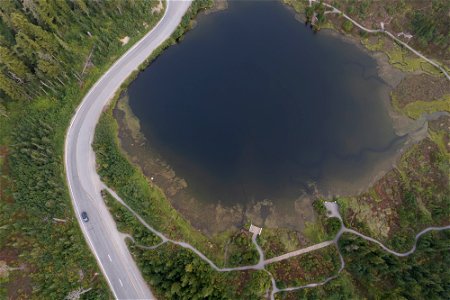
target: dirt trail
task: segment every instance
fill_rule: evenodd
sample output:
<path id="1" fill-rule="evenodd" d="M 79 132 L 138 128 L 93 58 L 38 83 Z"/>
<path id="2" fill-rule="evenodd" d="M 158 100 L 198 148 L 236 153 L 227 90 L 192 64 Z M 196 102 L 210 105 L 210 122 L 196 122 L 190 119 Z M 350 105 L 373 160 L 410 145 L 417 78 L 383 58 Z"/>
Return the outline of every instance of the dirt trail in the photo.
<path id="1" fill-rule="evenodd" d="M 442 66 L 436 62 L 426 57 L 422 54 L 410 46 L 399 39 L 394 35 L 388 31 L 384 29 L 384 23 L 380 23 L 381 29 L 370 29 L 363 26 L 340 10 L 329 4 L 322 2 L 324 6 L 333 9 L 325 13 L 333 13 L 340 14 L 359 28 L 369 33 L 383 33 L 387 35 L 395 41 L 415 54 L 435 67 L 441 71 L 450 82 L 450 77 L 446 70 Z M 309 3 L 310 7 L 313 2 L 321 2 L 317 0 L 310 0 Z"/>
<path id="2" fill-rule="evenodd" d="M 432 231 L 440 231 L 450 229 L 450 225 L 441 227 L 429 227 L 416 234 L 415 238 L 415 242 L 411 250 L 403 253 L 400 253 L 390 249 L 377 240 L 344 226 L 339 210 L 339 205 L 335 202 L 325 202 L 325 206 L 327 210 L 327 216 L 331 218 L 336 218 L 340 220 L 341 228 L 333 240 L 326 241 L 304 248 L 300 249 L 269 259 L 265 260 L 263 251 L 257 242 L 257 234 L 253 234 L 252 241 L 256 248 L 259 254 L 259 260 L 257 264 L 237 267 L 223 268 L 219 267 L 196 248 L 188 243 L 167 238 L 164 234 L 158 231 L 151 226 L 137 213 L 132 209 L 111 189 L 104 185 L 104 189 L 108 191 L 113 197 L 133 214 L 139 221 L 142 224 L 154 234 L 161 238 L 162 242 L 157 245 L 153 246 L 138 245 L 141 249 L 153 250 L 167 242 L 169 242 L 190 250 L 200 257 L 204 261 L 210 265 L 213 269 L 219 272 L 223 272 L 249 270 L 265 270 L 271 276 L 272 286 L 272 290 L 270 294 L 271 299 L 274 299 L 274 295 L 279 292 L 286 291 L 291 291 L 306 288 L 321 286 L 336 278 L 345 266 L 345 262 L 338 245 L 339 240 L 343 233 L 348 233 L 356 235 L 366 240 L 377 244 L 385 251 L 393 255 L 400 257 L 404 257 L 413 254 L 416 250 L 417 242 L 422 235 Z M 340 257 L 341 266 L 337 273 L 327 278 L 322 281 L 301 286 L 297 286 L 281 289 L 277 287 L 274 277 L 265 267 L 266 265 L 284 260 L 332 245 L 335 246 Z M 125 235 L 124 238 L 130 238 L 134 241 L 132 237 Z"/>

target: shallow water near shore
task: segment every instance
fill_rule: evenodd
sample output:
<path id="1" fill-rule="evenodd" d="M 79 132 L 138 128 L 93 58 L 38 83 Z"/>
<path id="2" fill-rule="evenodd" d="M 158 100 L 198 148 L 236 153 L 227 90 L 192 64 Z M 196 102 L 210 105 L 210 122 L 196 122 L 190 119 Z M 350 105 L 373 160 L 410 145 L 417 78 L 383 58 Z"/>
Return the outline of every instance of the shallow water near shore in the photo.
<path id="1" fill-rule="evenodd" d="M 301 228 L 301 223 L 311 218 L 311 212 L 305 196 L 317 190 L 324 195 L 357 193 L 364 183 L 371 180 L 392 163 L 391 159 L 404 141 L 395 134 L 386 106 L 390 88 L 378 77 L 376 61 L 365 52 L 353 44 L 326 33 L 315 34 L 307 27 L 297 21 L 292 11 L 279 2 L 261 1 L 231 2 L 227 10 L 199 17 L 196 28 L 187 34 L 181 43 L 168 49 L 129 86 L 128 93 L 131 110 L 138 119 L 145 139 L 138 151 L 130 146 L 137 142 L 122 136 L 122 146 L 144 170 L 168 195 L 175 207 L 189 216 L 216 215 L 213 219 L 217 221 L 220 215 L 216 206 L 233 208 L 235 216 L 223 221 L 237 224 L 248 218 L 265 223 L 271 214 L 280 218 L 291 213 L 292 217 L 286 217 L 290 227 Z M 268 226 L 284 226 L 272 220 Z M 304 211 L 302 218 L 296 218 L 297 211 Z M 198 214 L 202 202 L 206 210 Z"/>

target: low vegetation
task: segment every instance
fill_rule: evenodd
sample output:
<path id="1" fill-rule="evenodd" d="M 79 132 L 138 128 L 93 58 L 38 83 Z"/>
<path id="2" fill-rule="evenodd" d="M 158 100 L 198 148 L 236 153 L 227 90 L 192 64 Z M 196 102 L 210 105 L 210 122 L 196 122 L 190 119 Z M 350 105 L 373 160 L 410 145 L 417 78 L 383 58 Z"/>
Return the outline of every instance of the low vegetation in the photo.
<path id="1" fill-rule="evenodd" d="M 229 238 L 225 246 L 225 266 L 229 267 L 233 267 L 245 265 L 253 265 L 257 263 L 259 259 L 259 255 L 252 241 L 252 234 L 246 230 L 241 230 L 236 233 Z"/>
<path id="2" fill-rule="evenodd" d="M 121 232 L 129 235 L 137 245 L 148 247 L 157 245 L 162 242 L 162 239 L 157 236 L 150 231 L 142 224 L 139 221 L 128 209 L 121 204 L 115 199 L 105 190 L 103 190 L 102 193 L 103 198 L 117 226 L 117 229 Z"/>
<path id="3" fill-rule="evenodd" d="M 153 250 L 147 248 L 158 244 L 162 241 L 141 224 L 134 215 L 107 192 L 103 191 L 104 200 L 117 224 L 118 230 L 131 236 L 135 240 L 129 243 L 129 247 L 145 277 L 159 298 L 167 299 L 178 298 L 188 299 L 197 298 L 232 299 L 260 299 L 270 287 L 270 282 L 267 272 L 258 271 L 217 272 L 195 254 L 190 251 L 170 243 L 163 244 Z M 231 256 L 228 260 L 227 265 L 255 264 L 259 256 L 253 249 L 245 251 L 250 248 L 251 238 L 247 233 L 242 232 L 235 235 L 227 247 L 236 247 L 240 254 Z"/>
<path id="4" fill-rule="evenodd" d="M 420 240 L 415 253 L 405 258 L 398 258 L 382 250 L 377 246 L 352 235 L 344 235 L 339 244 L 346 263 L 346 268 L 359 290 L 361 298 L 382 299 L 447 299 L 450 294 L 450 289 L 448 285 L 450 281 L 450 272 L 448 268 L 450 261 L 450 254 L 448 247 L 450 240 L 450 233 L 446 231 L 425 234 Z"/>
<path id="5" fill-rule="evenodd" d="M 450 256 L 448 249 L 448 244 L 450 240 L 450 233 L 446 231 L 427 233 L 419 240 L 416 252 L 408 257 L 400 258 L 387 253 L 376 245 L 351 234 L 344 234 L 340 240 L 339 247 L 346 263 L 346 267 L 337 278 L 322 286 L 311 288 L 305 288 L 291 292 L 284 292 L 277 295 L 275 299 L 447 299 L 450 293 L 448 285 L 450 281 L 450 274 L 448 267 Z"/>
<path id="6" fill-rule="evenodd" d="M 98 172 L 102 179 L 109 187 L 113 188 L 122 199 L 134 210 L 140 213 L 146 222 L 169 237 L 176 240 L 183 240 L 190 243 L 201 250 L 218 264 L 223 264 L 223 252 L 222 248 L 208 241 L 208 239 L 199 232 L 193 229 L 187 221 L 181 217 L 177 211 L 171 206 L 160 189 L 150 183 L 138 168 L 130 163 L 125 156 L 120 150 L 116 134 L 117 130 L 117 124 L 109 109 L 108 113 L 103 114 L 97 126 L 93 146 L 96 153 L 98 165 Z"/>
<path id="7" fill-rule="evenodd" d="M 426 226 L 446 223 L 450 214 L 444 209 L 436 209 L 447 205 L 446 190 L 442 184 L 445 177 L 445 153 L 439 152 L 443 148 L 427 139 L 404 156 L 402 165 L 383 179 L 369 192 L 358 197 L 337 199 L 344 210 L 344 217 L 347 225 L 379 238 L 390 246 L 400 251 L 411 247 L 414 235 Z M 130 246 L 148 281 L 161 287 L 157 292 L 163 297 L 171 298 L 197 294 L 209 297 L 245 299 L 262 296 L 269 286 L 268 279 L 263 277 L 263 273 L 245 272 L 218 273 L 189 251 L 169 244 L 154 250 L 145 250 L 132 244 Z M 142 177 L 141 173 L 132 166 L 133 171 L 124 165 L 126 161 L 121 155 L 116 141 L 114 120 L 107 114 L 102 119 L 97 130 L 101 132 L 102 122 L 107 119 L 109 135 L 98 139 L 96 148 L 100 158 L 100 172 L 107 183 L 118 190 L 120 195 L 145 217 L 147 221 L 157 228 L 164 228 L 163 232 L 179 237 L 193 244 L 210 257 L 220 262 L 220 257 L 211 252 L 217 251 L 217 245 L 196 234 L 181 217 L 173 218 L 176 213 L 169 207 L 162 194 Z M 414 295 L 405 291 L 413 288 L 415 283 L 424 284 L 429 277 L 428 270 L 434 266 L 430 260 L 419 265 L 413 258 L 427 256 L 426 247 L 419 247 L 418 253 L 412 258 L 401 259 L 380 251 L 376 245 L 361 241 L 353 236 L 344 235 L 338 245 L 350 267 L 324 286 L 302 289 L 295 292 L 277 294 L 276 298 L 285 299 L 303 298 L 354 299 L 367 297 L 370 282 L 360 283 L 361 271 L 367 273 L 371 263 L 380 262 L 380 269 L 385 271 L 391 261 L 395 261 L 399 270 L 415 269 L 425 276 L 417 281 L 389 281 L 391 277 L 376 268 L 370 277 L 364 277 L 365 281 L 373 280 L 377 295 L 384 296 L 390 282 L 394 282 L 390 288 L 395 290 L 398 285 L 398 295 Z M 320 281 L 336 273 L 341 263 L 334 247 L 330 247 L 269 266 L 279 283 L 279 287 L 283 287 Z M 302 240 L 297 237 L 295 232 L 264 229 L 265 234 L 257 239 L 269 258 L 317 242 L 333 239 L 340 227 L 339 219 L 325 217 L 325 209 L 322 201 L 316 201 L 314 206 L 318 214 L 318 221 L 306 228 L 307 239 Z M 239 233 L 229 241 L 229 248 L 246 254 L 238 256 L 224 254 L 227 265 L 252 264 L 255 260 L 254 251 L 249 251 L 250 237 L 243 233 Z M 391 61 L 401 61 L 405 69 L 412 70 L 418 66 L 423 69 L 422 62 L 403 52 L 397 57 L 398 52 L 391 52 Z M 249 278 L 251 274 L 260 274 L 260 278 L 251 284 L 255 288 L 242 293 L 242 278 Z M 121 174 L 143 183 L 130 190 L 121 189 L 127 184 L 124 180 L 115 181 Z M 442 245 L 445 241 L 438 234 L 434 234 L 433 240 L 425 237 L 426 241 Z M 378 226 L 371 228 L 372 224 L 383 224 L 387 219 L 385 236 Z M 172 227 L 158 224 L 171 216 Z M 380 216 L 377 206 L 382 206 L 384 216 L 390 217 L 377 221 Z M 202 284 L 218 286 L 216 291 L 210 291 Z M 147 189 L 149 194 L 142 198 L 138 189 Z M 168 256 L 176 258 L 174 263 L 164 264 Z M 370 262 L 360 258 L 369 253 L 373 256 Z M 164 212 L 153 207 L 154 203 L 165 206 Z M 445 278 L 448 272 L 439 267 L 439 275 Z M 223 290 L 224 284 L 234 283 L 233 288 Z M 166 278 L 170 273 L 174 281 L 165 282 L 162 278 Z M 293 6 L 306 8 L 295 1 L 289 1 Z M 368 205 L 369 207 L 355 211 L 355 206 Z M 445 291 L 436 290 L 431 296 L 441 295 Z M 103 148 L 109 141 L 115 141 L 110 148 Z M 415 295 L 424 295 L 423 291 L 414 291 Z M 152 216 L 165 216 L 152 221 Z M 204 274 L 201 278 L 189 273 Z M 211 250 L 201 244 L 210 245 Z M 397 205 L 394 210 L 391 201 Z M 137 200 L 144 204 L 132 203 Z M 353 257 L 351 252 L 359 252 Z M 109 156 L 110 150 L 116 153 Z M 420 161 L 421 168 L 415 164 Z M 113 169 L 116 174 L 108 173 Z M 350 241 L 356 241 L 353 247 Z M 366 13 L 363 8 L 360 13 Z"/>
<path id="8" fill-rule="evenodd" d="M 450 94 L 446 94 L 442 99 L 438 99 L 433 101 L 417 101 L 407 104 L 404 108 L 406 115 L 413 119 L 417 119 L 425 114 L 429 114 L 437 112 L 450 112 Z"/>
<path id="9" fill-rule="evenodd" d="M 342 28 L 345 32 L 350 33 L 352 31 L 353 27 L 353 23 L 350 21 L 349 20 L 345 20 L 342 24 Z"/>
<path id="10" fill-rule="evenodd" d="M 284 299 L 282 300 L 306 299 L 310 300 L 323 299 L 335 300 L 358 299 L 363 299 L 359 295 L 358 291 L 355 286 L 353 280 L 347 272 L 343 271 L 337 278 L 331 281 L 324 285 L 312 288 L 305 288 L 289 292 L 282 292 L 276 295 L 275 299 L 279 300 Z"/>
<path id="11" fill-rule="evenodd" d="M 324 1 L 336 7 L 344 12 L 366 27 L 374 29 L 379 28 L 382 21 L 386 29 L 396 34 L 403 32 L 406 36 L 400 34 L 400 38 L 405 39 L 414 48 L 428 55 L 443 60 L 449 60 L 449 55 L 448 48 L 450 41 L 448 30 L 450 23 L 447 13 L 450 9 L 450 4 L 447 0 L 418 1 L 362 0 L 358 1 L 352 0 L 347 0 L 343 1 Z"/>
<path id="12" fill-rule="evenodd" d="M 113 1 L 105 2 L 78 0 L 71 2 L 51 1 L 4 1 L 0 8 L 0 198 L 0 268 L 0 298 L 60 299 L 80 288 L 91 289 L 82 296 L 88 299 L 109 299 L 110 294 L 79 230 L 65 185 L 63 162 L 63 144 L 65 131 L 75 108 L 89 88 L 110 65 L 158 21 L 162 13 L 153 10 L 157 1 Z M 369 192 L 359 196 L 339 199 L 347 225 L 379 238 L 398 250 L 409 249 L 415 233 L 429 225 L 449 224 L 450 209 L 448 135 L 444 130 L 431 129 L 429 138 L 412 148 L 403 158 L 399 166 L 380 181 Z M 420 240 L 417 253 L 407 258 L 397 258 L 356 237 L 344 235 L 339 245 L 347 263 L 347 269 L 335 280 L 321 287 L 276 295 L 283 298 L 332 299 L 381 298 L 442 299 L 449 298 L 449 232 L 429 233 Z M 174 239 L 183 239 L 198 248 L 218 264 L 237 265 L 254 263 L 257 258 L 246 234 L 240 233 L 229 241 L 229 254 L 223 255 L 223 246 L 213 243 L 194 229 L 172 208 L 159 189 L 151 185 L 137 168 L 131 165 L 119 150 L 116 135 L 117 126 L 109 111 L 103 115 L 97 128 L 94 146 L 97 153 L 100 176 L 134 209 L 150 224 Z M 271 285 L 268 275 L 262 271 L 218 273 L 190 251 L 167 243 L 156 250 L 145 250 L 131 243 L 130 248 L 148 281 L 162 298 L 182 298 L 261 299 Z M 435 0 L 431 6 L 418 10 L 416 2 L 394 1 L 341 1 L 334 3 L 350 15 L 372 26 L 379 23 L 378 14 L 368 14 L 381 5 L 392 21 L 388 26 L 395 32 L 402 28 L 408 28 L 414 36 L 411 43 L 420 50 L 448 60 L 448 1 Z M 335 254 L 318 252 L 301 258 L 279 277 L 288 284 L 299 284 L 322 279 L 325 274 L 311 274 L 319 277 L 306 277 L 305 270 L 325 269 L 335 271 Z M 154 245 L 160 240 L 148 231 L 126 210 L 107 195 L 106 199 L 120 230 L 131 235 L 138 244 Z M 420 70 L 437 76 L 436 71 L 394 44 L 378 40 L 370 45 L 387 52 L 392 63 L 407 71 Z M 278 236 L 274 230 L 270 238 L 262 237 L 260 241 L 269 257 L 299 248 L 310 241 L 291 241 L 291 232 Z M 181 39 L 196 13 L 210 5 L 210 0 L 196 0 L 173 36 L 153 57 L 170 44 Z M 320 217 L 318 223 L 310 228 L 311 240 L 332 239 L 338 228 L 337 220 Z M 306 8 L 306 1 L 285 0 L 298 11 L 306 9 L 307 18 L 316 17 L 315 26 L 324 26 L 327 20 L 320 2 L 311 9 Z M 423 113 L 442 109 L 442 102 L 417 102 L 406 105 L 405 110 L 412 118 Z M 345 22 L 338 27 L 350 33 L 355 31 Z M 119 40 L 127 35 L 131 41 L 124 47 Z M 323 216 L 323 207 L 319 202 L 315 209 Z"/>
<path id="13" fill-rule="evenodd" d="M 65 184 L 63 161 L 63 146 L 65 131 L 75 108 L 89 88 L 110 65 L 157 22 L 163 11 L 152 13 L 152 8 L 159 3 L 150 1 L 127 2 L 119 1 L 102 2 L 79 0 L 71 2 L 50 0 L 46 1 L 3 1 L 0 10 L 0 109 L 1 181 L 0 189 L 1 205 L 0 261 L 7 261 L 10 272 L 1 280 L 0 297 L 16 299 L 32 298 L 47 299 L 62 298 L 81 288 L 87 290 L 82 297 L 96 299 L 106 299 L 110 297 L 110 292 L 89 250 L 79 229 Z M 130 36 L 130 43 L 123 47 L 119 40 L 125 36 Z"/>
<path id="14" fill-rule="evenodd" d="M 443 102 L 447 99 L 447 108 L 443 109 L 449 111 L 448 97 L 450 97 L 450 88 L 448 80 L 442 77 L 438 79 L 434 76 L 426 74 L 407 74 L 405 78 L 400 83 L 392 92 L 392 96 L 395 97 L 397 107 L 400 111 L 408 105 L 412 104 L 417 101 L 428 102 L 433 102 L 439 100 Z"/>
<path id="15" fill-rule="evenodd" d="M 327 247 L 313 252 L 307 253 L 285 260 L 268 265 L 267 269 L 272 273 L 277 283 L 278 288 L 282 288 L 305 285 L 316 282 L 320 282 L 331 276 L 336 275 L 340 267 L 340 262 L 337 250 L 333 244 Z"/>
<path id="16" fill-rule="evenodd" d="M 300 234 L 297 231 L 284 228 L 264 228 L 263 234 L 258 238 L 258 242 L 265 254 L 266 259 L 278 256 L 310 245 L 312 242 L 306 239 Z"/>
<path id="17" fill-rule="evenodd" d="M 449 224 L 450 220 L 450 192 L 448 182 L 449 161 L 448 154 L 442 153 L 437 145 L 430 140 L 426 139 L 408 151 L 403 157 L 397 168 L 391 171 L 375 184 L 368 192 L 355 197 L 340 198 L 339 202 L 342 208 L 346 225 L 381 240 L 396 250 L 401 251 L 409 250 L 412 246 L 414 234 L 428 226 Z"/>
<path id="18" fill-rule="evenodd" d="M 149 284 L 154 287 L 157 297 L 165 299 L 199 299 L 203 298 L 218 299 L 261 299 L 270 286 L 270 282 L 268 274 L 262 271 L 216 272 L 206 263 L 190 251 L 170 244 L 165 244 L 155 250 L 146 250 L 130 245 L 130 248 L 136 260 Z"/>

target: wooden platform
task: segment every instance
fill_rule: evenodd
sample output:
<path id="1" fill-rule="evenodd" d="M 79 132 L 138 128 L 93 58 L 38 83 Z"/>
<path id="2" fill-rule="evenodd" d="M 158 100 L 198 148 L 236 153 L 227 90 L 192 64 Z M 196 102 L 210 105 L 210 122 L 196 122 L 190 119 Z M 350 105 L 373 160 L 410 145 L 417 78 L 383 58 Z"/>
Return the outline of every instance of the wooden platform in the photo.
<path id="1" fill-rule="evenodd" d="M 251 223 L 249 230 L 251 233 L 259 235 L 261 234 L 262 228 L 255 226 L 252 224 Z"/>

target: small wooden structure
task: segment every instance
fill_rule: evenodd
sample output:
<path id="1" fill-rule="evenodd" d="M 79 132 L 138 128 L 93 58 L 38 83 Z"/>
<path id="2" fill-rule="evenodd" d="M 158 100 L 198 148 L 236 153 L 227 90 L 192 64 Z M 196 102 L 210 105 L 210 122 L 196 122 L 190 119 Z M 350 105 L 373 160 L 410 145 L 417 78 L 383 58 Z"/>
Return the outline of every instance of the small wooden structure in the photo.
<path id="1" fill-rule="evenodd" d="M 262 230 L 262 228 L 255 226 L 252 224 L 251 224 L 249 229 L 249 233 L 250 232 L 254 234 L 260 235 Z"/>

